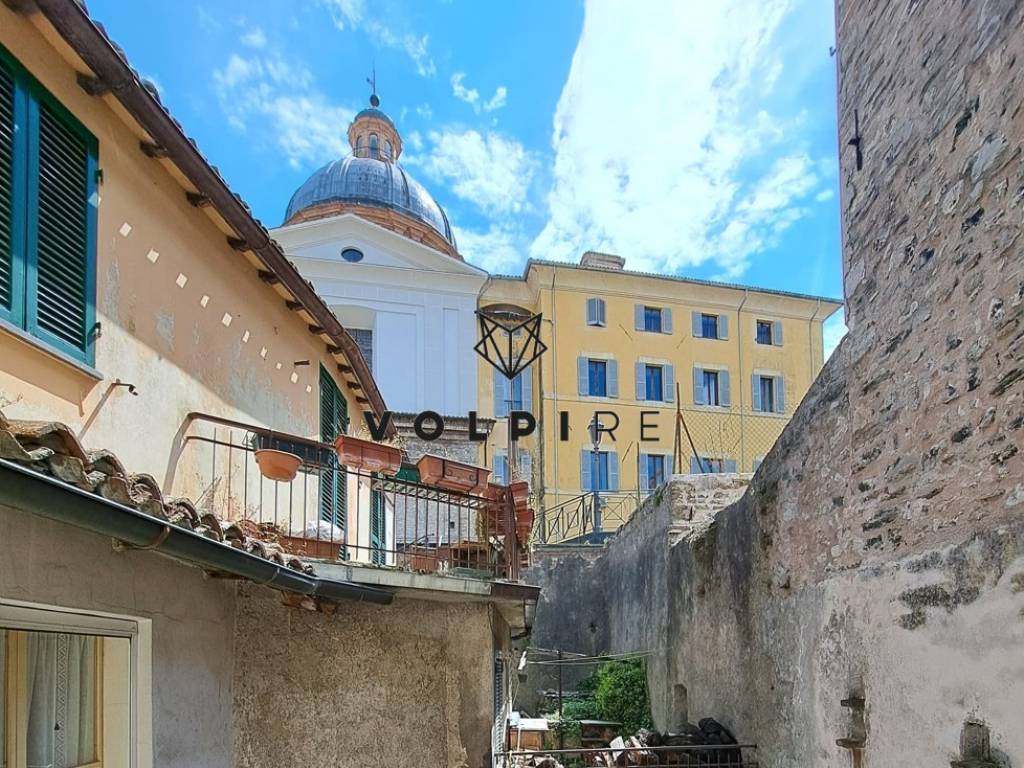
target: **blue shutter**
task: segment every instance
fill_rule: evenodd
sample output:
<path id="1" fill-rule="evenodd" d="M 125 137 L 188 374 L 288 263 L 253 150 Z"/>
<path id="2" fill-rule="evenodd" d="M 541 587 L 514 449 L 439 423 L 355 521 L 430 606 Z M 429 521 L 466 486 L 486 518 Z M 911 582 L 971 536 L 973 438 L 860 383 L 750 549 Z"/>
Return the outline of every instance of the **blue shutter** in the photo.
<path id="1" fill-rule="evenodd" d="M 693 403 L 699 405 L 703 405 L 707 403 L 707 394 L 704 385 L 704 370 L 699 367 L 694 367 L 693 372 Z"/>
<path id="2" fill-rule="evenodd" d="M 608 491 L 619 491 L 619 463 L 618 456 L 616 451 L 608 451 Z"/>
<path id="3" fill-rule="evenodd" d="M 580 456 L 580 464 L 581 490 L 585 491 L 589 491 L 593 490 L 592 481 L 592 453 L 588 450 L 582 448 Z"/>
<path id="4" fill-rule="evenodd" d="M 784 386 L 784 378 L 778 375 L 775 379 L 775 409 L 777 413 L 786 413 Z"/>
<path id="5" fill-rule="evenodd" d="M 635 330 L 643 330 L 645 326 L 644 319 L 644 305 L 640 304 L 635 304 L 634 308 L 635 326 Z"/>
<path id="6" fill-rule="evenodd" d="M 695 456 L 690 456 L 690 474 L 700 474 L 701 472 L 700 464 L 698 458 Z"/>
<path id="7" fill-rule="evenodd" d="M 646 399 L 645 363 L 640 362 L 635 363 L 635 388 L 636 400 L 641 401 L 647 400 Z"/>
<path id="8" fill-rule="evenodd" d="M 502 418 L 508 416 L 508 407 L 510 382 L 503 374 L 494 369 L 493 374 L 494 408 L 495 418 Z"/>
<path id="9" fill-rule="evenodd" d="M 642 493 L 647 493 L 649 489 L 648 458 L 648 454 L 644 453 L 639 453 L 639 488 Z"/>
<path id="10" fill-rule="evenodd" d="M 606 326 L 606 304 L 604 300 L 600 298 L 596 300 L 598 304 L 598 321 L 600 326 Z"/>
<path id="11" fill-rule="evenodd" d="M 718 338 L 724 340 L 728 339 L 728 317 L 724 314 L 718 316 Z"/>
<path id="12" fill-rule="evenodd" d="M 781 321 L 773 321 L 772 341 L 775 346 L 783 346 L 783 330 Z"/>
<path id="13" fill-rule="evenodd" d="M 597 298 L 588 298 L 586 301 L 586 325 L 594 325 L 598 324 Z"/>
<path id="14" fill-rule="evenodd" d="M 719 372 L 719 404 L 726 407 L 730 406 L 730 382 L 729 373 L 726 369 Z"/>
<path id="15" fill-rule="evenodd" d="M 578 395 L 589 395 L 589 359 L 580 355 L 577 359 L 578 389 Z"/>
<path id="16" fill-rule="evenodd" d="M 675 387 L 674 366 L 666 364 L 663 368 L 663 389 L 664 401 L 670 403 L 675 402 Z"/>
<path id="17" fill-rule="evenodd" d="M 752 401 L 752 410 L 758 412 L 762 411 L 760 384 L 760 376 L 757 374 L 753 374 L 751 378 L 752 394 L 751 403 Z"/>
<path id="18" fill-rule="evenodd" d="M 671 334 L 673 329 L 672 318 L 672 311 L 669 307 L 662 309 L 662 332 L 666 334 Z"/>
<path id="19" fill-rule="evenodd" d="M 532 366 L 528 366 L 521 374 L 522 380 L 522 410 L 532 413 L 532 388 L 533 384 L 532 375 Z"/>
<path id="20" fill-rule="evenodd" d="M 701 313 L 696 311 L 691 312 L 692 328 L 692 334 L 694 338 L 702 338 L 702 329 L 703 331 Z"/>
<path id="21" fill-rule="evenodd" d="M 607 361 L 607 396 L 613 398 L 619 398 L 618 379 L 618 370 L 617 361 L 613 359 Z"/>
<path id="22" fill-rule="evenodd" d="M 736 460 L 730 459 L 726 459 L 724 462 L 724 472 L 729 473 L 736 473 L 737 469 L 737 464 Z"/>

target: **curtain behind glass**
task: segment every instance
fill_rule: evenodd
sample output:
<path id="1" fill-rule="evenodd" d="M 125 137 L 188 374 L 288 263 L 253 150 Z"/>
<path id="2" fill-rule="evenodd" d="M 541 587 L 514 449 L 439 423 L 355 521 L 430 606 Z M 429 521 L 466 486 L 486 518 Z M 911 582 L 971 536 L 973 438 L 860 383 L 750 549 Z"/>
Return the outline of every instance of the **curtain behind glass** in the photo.
<path id="1" fill-rule="evenodd" d="M 96 705 L 97 691 L 96 638 L 88 636 L 27 632 L 27 701 L 28 711 L 27 760 L 28 768 L 71 768 L 94 761 L 96 746 Z"/>

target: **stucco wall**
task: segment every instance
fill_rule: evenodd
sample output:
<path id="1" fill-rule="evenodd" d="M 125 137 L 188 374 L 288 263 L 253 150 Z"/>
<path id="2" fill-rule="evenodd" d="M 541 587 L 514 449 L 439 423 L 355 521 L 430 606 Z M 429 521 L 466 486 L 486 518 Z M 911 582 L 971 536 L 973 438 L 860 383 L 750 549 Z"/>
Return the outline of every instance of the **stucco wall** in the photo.
<path id="1" fill-rule="evenodd" d="M 235 760 L 243 768 L 278 768 L 318 766 L 440 766 L 482 768 L 488 761 L 492 716 L 492 618 L 488 606 L 398 599 L 391 607 L 345 604 L 333 616 L 283 608 L 276 593 L 255 586 L 241 589 L 238 611 L 234 690 L 236 717 Z"/>
<path id="2" fill-rule="evenodd" d="M 153 765 L 163 768 L 228 768 L 234 764 L 230 737 L 232 725 L 232 654 L 235 617 L 234 583 L 204 578 L 202 572 L 146 551 L 115 552 L 107 538 L 0 505 L 0 597 L 52 606 L 112 613 L 152 620 L 152 713 Z"/>

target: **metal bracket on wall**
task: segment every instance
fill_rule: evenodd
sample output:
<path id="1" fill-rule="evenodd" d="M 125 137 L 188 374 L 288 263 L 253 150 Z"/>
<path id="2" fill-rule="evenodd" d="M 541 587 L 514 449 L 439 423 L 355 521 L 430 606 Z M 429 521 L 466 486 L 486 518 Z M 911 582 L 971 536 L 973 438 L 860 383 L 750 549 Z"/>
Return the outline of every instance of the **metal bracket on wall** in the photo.
<path id="1" fill-rule="evenodd" d="M 848 141 L 848 145 L 855 147 L 855 155 L 856 169 L 861 170 L 863 165 L 862 138 L 859 128 L 859 114 L 857 110 L 854 111 L 855 123 L 854 137 Z"/>

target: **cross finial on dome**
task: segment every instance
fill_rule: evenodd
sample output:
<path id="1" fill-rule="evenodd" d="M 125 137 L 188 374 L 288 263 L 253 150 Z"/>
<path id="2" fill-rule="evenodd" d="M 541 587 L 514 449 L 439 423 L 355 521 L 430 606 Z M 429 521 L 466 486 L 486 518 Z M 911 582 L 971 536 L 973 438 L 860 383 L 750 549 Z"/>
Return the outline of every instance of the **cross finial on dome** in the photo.
<path id="1" fill-rule="evenodd" d="M 371 86 L 370 104 L 373 108 L 377 108 L 380 104 L 380 100 L 376 92 L 376 86 L 375 63 L 372 68 L 371 76 L 366 78 L 367 83 Z"/>

